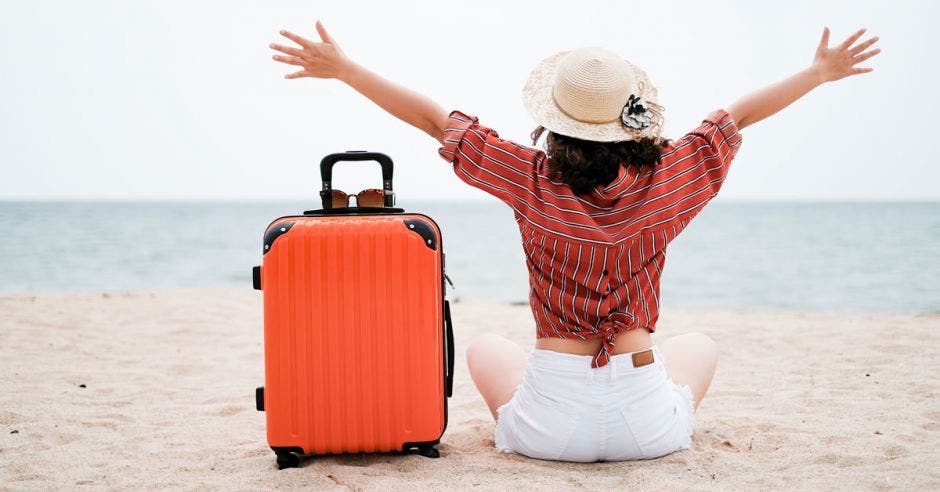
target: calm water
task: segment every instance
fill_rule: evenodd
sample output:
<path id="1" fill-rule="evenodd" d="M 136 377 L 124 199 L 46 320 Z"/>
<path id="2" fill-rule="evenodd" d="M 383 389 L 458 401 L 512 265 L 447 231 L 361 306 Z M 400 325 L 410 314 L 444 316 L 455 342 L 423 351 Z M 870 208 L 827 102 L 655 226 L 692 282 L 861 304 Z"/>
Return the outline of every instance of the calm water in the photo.
<path id="1" fill-rule="evenodd" d="M 866 312 L 922 313 L 940 311 L 940 203 L 717 203 L 710 204 L 668 249 L 662 296 L 665 307 L 763 308 Z M 250 267 L 260 263 L 261 233 L 271 219 L 313 207 L 308 203 L 182 203 L 0 202 L 0 292 L 104 291 L 201 286 L 234 286 L 251 290 Z M 525 301 L 528 288 L 521 248 L 511 210 L 497 203 L 405 203 L 405 210 L 426 213 L 437 220 L 443 231 L 449 273 L 457 286 L 454 296 L 512 301 Z"/>

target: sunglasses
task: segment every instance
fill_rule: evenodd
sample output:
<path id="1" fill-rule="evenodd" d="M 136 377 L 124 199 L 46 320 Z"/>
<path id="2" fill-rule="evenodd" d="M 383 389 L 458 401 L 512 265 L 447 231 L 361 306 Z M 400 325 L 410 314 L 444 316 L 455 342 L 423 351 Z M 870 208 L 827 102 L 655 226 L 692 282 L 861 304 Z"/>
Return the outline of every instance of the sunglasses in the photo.
<path id="1" fill-rule="evenodd" d="M 386 194 L 384 190 L 380 189 L 366 189 L 354 194 L 348 194 L 340 190 L 333 189 L 329 191 L 330 195 L 330 208 L 345 208 L 350 206 L 350 197 L 356 197 L 356 206 L 361 207 L 384 207 Z"/>

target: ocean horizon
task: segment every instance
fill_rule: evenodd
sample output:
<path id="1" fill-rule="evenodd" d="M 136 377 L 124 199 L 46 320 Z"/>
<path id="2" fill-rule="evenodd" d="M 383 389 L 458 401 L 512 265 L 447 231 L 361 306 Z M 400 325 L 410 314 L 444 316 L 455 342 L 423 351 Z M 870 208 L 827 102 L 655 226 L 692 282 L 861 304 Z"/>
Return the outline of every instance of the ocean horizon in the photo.
<path id="1" fill-rule="evenodd" d="M 924 314 L 940 312 L 940 202 L 850 201 L 717 201 L 708 205 L 669 247 L 662 282 L 662 308 L 771 309 L 866 313 Z M 251 290 L 251 267 L 261 262 L 261 233 L 274 218 L 317 207 L 313 201 L 232 200 L 140 201 L 86 200 L 0 200 L 0 273 L 0 293 L 110 292 L 191 287 L 239 287 Z M 510 208 L 495 202 L 400 201 L 405 211 L 424 213 L 435 219 L 442 229 L 449 275 L 456 285 L 450 297 L 519 302 L 527 301 L 528 283 L 518 231 Z"/>

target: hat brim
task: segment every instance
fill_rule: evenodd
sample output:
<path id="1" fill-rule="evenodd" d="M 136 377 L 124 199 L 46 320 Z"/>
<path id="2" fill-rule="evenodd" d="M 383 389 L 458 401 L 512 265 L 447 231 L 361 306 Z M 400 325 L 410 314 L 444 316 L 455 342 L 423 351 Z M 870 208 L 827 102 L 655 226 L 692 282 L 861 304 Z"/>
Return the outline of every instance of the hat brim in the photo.
<path id="1" fill-rule="evenodd" d="M 562 112 L 558 107 L 553 97 L 553 88 L 560 62 L 570 51 L 563 51 L 543 60 L 531 73 L 523 89 L 523 103 L 526 110 L 537 123 L 552 132 L 588 141 L 609 142 L 626 141 L 657 137 L 663 122 L 656 122 L 648 128 L 637 130 L 625 126 L 619 119 L 606 123 L 589 123 L 576 120 Z M 634 94 L 651 103 L 658 103 L 657 92 L 645 72 L 628 61 L 624 60 L 633 73 L 636 81 L 636 90 Z"/>

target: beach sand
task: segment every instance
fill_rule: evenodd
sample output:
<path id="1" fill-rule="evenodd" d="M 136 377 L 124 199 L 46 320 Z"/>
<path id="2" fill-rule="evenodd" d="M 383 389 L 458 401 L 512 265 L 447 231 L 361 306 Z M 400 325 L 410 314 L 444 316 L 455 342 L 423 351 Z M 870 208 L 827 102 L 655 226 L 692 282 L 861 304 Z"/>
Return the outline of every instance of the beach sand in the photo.
<path id="1" fill-rule="evenodd" d="M 690 488 L 695 489 L 940 489 L 940 316 L 872 316 L 760 311 L 678 311 L 665 308 L 655 339 L 699 330 L 716 339 L 722 352 L 713 386 L 697 412 L 693 448 L 652 461 L 579 464 L 540 461 L 496 452 L 493 446 L 494 424 L 466 369 L 463 351 L 472 337 L 490 330 L 532 347 L 535 329 L 527 306 L 464 300 L 453 305 L 458 352 L 455 394 L 450 403 L 450 422 L 436 460 L 414 455 L 346 455 L 314 458 L 300 468 L 278 471 L 265 439 L 264 415 L 254 410 L 254 388 L 263 382 L 261 294 L 247 289 L 196 289 L 130 293 L 0 296 L 0 489 L 148 488 L 249 489 L 289 488 L 442 489 Z"/>

